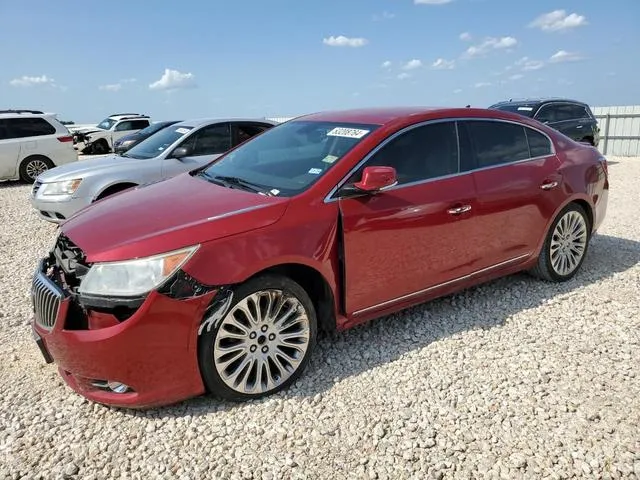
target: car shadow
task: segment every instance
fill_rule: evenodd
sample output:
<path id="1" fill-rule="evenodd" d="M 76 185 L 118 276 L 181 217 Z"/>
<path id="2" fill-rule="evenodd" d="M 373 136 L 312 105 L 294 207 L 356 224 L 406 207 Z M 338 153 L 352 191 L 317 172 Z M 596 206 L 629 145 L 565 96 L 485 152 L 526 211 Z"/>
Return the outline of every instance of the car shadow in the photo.
<path id="1" fill-rule="evenodd" d="M 0 189 L 7 189 L 21 187 L 29 186 L 30 185 L 21 181 L 0 181 Z"/>
<path id="2" fill-rule="evenodd" d="M 521 311 L 537 307 L 556 296 L 566 294 L 628 270 L 640 262 L 640 242 L 606 235 L 595 235 L 590 245 L 589 251 L 581 270 L 572 280 L 560 284 L 544 282 L 522 273 L 489 282 L 370 322 L 341 333 L 321 334 L 309 365 L 298 380 L 286 390 L 262 399 L 241 403 L 228 402 L 206 395 L 167 407 L 145 410 L 122 410 L 125 414 L 153 418 L 170 416 L 203 415 L 226 410 L 249 408 L 256 403 L 297 398 L 312 399 L 315 395 L 329 390 L 337 379 L 341 380 L 358 375 L 394 361 L 407 353 L 421 349 L 432 343 L 460 332 L 482 329 L 500 328 L 509 317 Z M 403 338 L 389 348 L 386 338 Z M 504 296 L 511 296 L 513 301 L 503 302 Z M 466 304 L 472 304 L 474 308 L 464 309 Z M 340 361 L 349 354 L 349 362 Z"/>

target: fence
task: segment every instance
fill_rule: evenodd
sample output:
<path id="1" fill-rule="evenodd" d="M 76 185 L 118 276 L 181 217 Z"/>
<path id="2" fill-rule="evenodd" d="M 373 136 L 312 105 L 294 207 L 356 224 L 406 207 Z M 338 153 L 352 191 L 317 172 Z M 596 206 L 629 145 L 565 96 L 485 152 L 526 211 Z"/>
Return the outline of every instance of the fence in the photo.
<path id="1" fill-rule="evenodd" d="M 595 116 L 598 120 L 600 131 L 600 142 L 598 146 L 599 150 L 605 155 L 626 156 L 640 156 L 640 106 L 615 106 L 613 107 L 596 107 L 592 108 Z"/>

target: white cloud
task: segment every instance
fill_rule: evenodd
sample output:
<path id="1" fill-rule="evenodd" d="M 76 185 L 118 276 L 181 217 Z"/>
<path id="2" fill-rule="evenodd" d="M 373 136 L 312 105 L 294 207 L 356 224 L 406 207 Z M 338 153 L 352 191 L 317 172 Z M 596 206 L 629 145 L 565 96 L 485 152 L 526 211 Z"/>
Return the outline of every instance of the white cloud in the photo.
<path id="1" fill-rule="evenodd" d="M 479 88 L 488 87 L 492 85 L 491 83 L 487 82 L 479 82 L 474 85 L 475 88 Z"/>
<path id="2" fill-rule="evenodd" d="M 137 82 L 137 79 L 135 78 L 130 78 L 126 79 L 120 80 L 120 83 L 133 83 Z"/>
<path id="3" fill-rule="evenodd" d="M 412 76 L 408 73 L 405 72 L 401 73 L 396 77 L 400 80 L 405 80 L 411 77 Z"/>
<path id="4" fill-rule="evenodd" d="M 412 59 L 402 66 L 403 71 L 404 70 L 414 70 L 419 68 L 423 66 L 421 60 L 417 59 Z"/>
<path id="5" fill-rule="evenodd" d="M 515 62 L 515 65 L 520 67 L 524 71 L 533 71 L 538 70 L 544 67 L 544 62 L 537 60 L 533 60 L 526 56 Z"/>
<path id="6" fill-rule="evenodd" d="M 577 61 L 583 59 L 578 53 L 568 52 L 564 50 L 560 50 L 550 57 L 549 61 L 552 63 L 559 63 Z"/>
<path id="7" fill-rule="evenodd" d="M 444 70 L 449 70 L 454 68 L 455 66 L 455 61 L 453 60 L 447 60 L 440 58 L 439 58 L 434 62 L 431 65 L 433 69 Z"/>
<path id="8" fill-rule="evenodd" d="M 468 32 L 464 32 L 459 35 L 459 39 L 463 41 L 470 41 L 472 38 L 471 34 Z"/>
<path id="9" fill-rule="evenodd" d="M 529 24 L 529 27 L 536 28 L 549 32 L 566 31 L 573 28 L 588 25 L 586 17 L 573 13 L 567 15 L 566 10 L 554 10 L 554 11 L 541 15 Z"/>
<path id="10" fill-rule="evenodd" d="M 414 0 L 414 4 L 419 5 L 441 5 L 449 3 L 453 1 L 454 0 Z"/>
<path id="11" fill-rule="evenodd" d="M 15 78 L 9 82 L 11 86 L 20 87 L 29 87 L 39 85 L 48 85 L 55 86 L 55 80 L 44 75 L 38 76 L 26 76 L 26 75 L 19 78 Z"/>
<path id="12" fill-rule="evenodd" d="M 463 93 L 462 92 L 463 90 L 461 89 L 456 89 L 452 92 L 455 94 Z"/>
<path id="13" fill-rule="evenodd" d="M 195 76 L 191 73 L 182 73 L 176 70 L 166 68 L 160 79 L 148 85 L 151 90 L 171 90 L 192 88 L 196 86 L 195 81 Z"/>
<path id="14" fill-rule="evenodd" d="M 112 84 L 102 85 L 98 87 L 99 89 L 100 90 L 114 92 L 121 90 L 122 86 L 120 83 L 115 83 L 117 84 Z"/>
<path id="15" fill-rule="evenodd" d="M 388 61 L 384 61 L 381 65 L 381 67 L 387 69 L 391 67 L 392 63 L 391 61 L 387 60 Z"/>
<path id="16" fill-rule="evenodd" d="M 364 38 L 358 37 L 348 37 L 341 35 L 337 36 L 332 36 L 323 39 L 323 44 L 334 47 L 362 47 L 368 44 L 368 40 Z"/>
<path id="17" fill-rule="evenodd" d="M 492 50 L 496 50 L 507 49 L 515 46 L 519 43 L 516 38 L 510 36 L 500 37 L 501 38 L 492 37 L 486 38 L 481 44 L 470 46 L 464 54 L 468 57 L 475 57 L 483 55 Z"/>
<path id="18" fill-rule="evenodd" d="M 387 20 L 391 20 L 397 16 L 395 14 L 390 12 L 385 11 L 381 13 L 383 14 L 374 14 L 371 19 L 375 22 Z"/>
<path id="19" fill-rule="evenodd" d="M 524 76 L 523 74 L 515 74 L 509 77 L 509 79 L 513 81 L 516 81 L 521 79 L 525 77 Z"/>

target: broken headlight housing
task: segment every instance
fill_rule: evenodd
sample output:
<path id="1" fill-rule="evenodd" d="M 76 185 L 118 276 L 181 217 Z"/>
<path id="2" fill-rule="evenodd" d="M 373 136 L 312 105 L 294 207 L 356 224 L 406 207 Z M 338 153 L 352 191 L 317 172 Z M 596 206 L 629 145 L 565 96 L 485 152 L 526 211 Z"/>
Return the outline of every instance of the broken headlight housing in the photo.
<path id="1" fill-rule="evenodd" d="M 156 288 L 169 278 L 187 262 L 197 250 L 199 245 L 148 257 L 124 261 L 99 263 L 93 264 L 79 286 L 78 292 L 83 295 L 96 296 L 114 296 L 129 297 L 140 296 Z"/>

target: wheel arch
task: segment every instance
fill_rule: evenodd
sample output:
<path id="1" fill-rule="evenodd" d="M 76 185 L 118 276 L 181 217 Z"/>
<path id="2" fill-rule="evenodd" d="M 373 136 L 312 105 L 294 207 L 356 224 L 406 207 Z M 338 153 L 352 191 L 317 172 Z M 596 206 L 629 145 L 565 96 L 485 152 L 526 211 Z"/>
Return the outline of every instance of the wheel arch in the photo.
<path id="1" fill-rule="evenodd" d="M 140 184 L 134 181 L 124 180 L 119 180 L 106 185 L 105 185 L 99 189 L 97 193 L 93 196 L 92 202 L 100 200 L 108 196 L 130 188 L 136 187 Z"/>
<path id="2" fill-rule="evenodd" d="M 265 268 L 255 273 L 245 280 L 245 282 L 253 278 L 266 274 L 272 274 L 281 275 L 289 278 L 299 284 L 308 294 L 316 310 L 318 321 L 318 328 L 323 331 L 330 332 L 336 330 L 335 300 L 334 293 L 328 281 L 320 271 L 313 267 L 306 264 L 294 262 L 275 264 Z"/>

